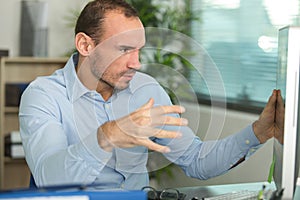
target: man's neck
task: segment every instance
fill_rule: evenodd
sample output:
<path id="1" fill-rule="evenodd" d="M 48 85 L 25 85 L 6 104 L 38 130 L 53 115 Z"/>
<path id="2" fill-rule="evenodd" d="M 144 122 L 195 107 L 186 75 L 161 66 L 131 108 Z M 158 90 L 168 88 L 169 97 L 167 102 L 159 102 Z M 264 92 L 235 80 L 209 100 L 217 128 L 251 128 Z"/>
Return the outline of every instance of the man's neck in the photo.
<path id="1" fill-rule="evenodd" d="M 114 91 L 114 88 L 109 84 L 102 80 L 93 80 L 93 75 L 89 72 L 91 71 L 87 71 L 80 73 L 79 72 L 79 71 L 84 59 L 83 58 L 79 56 L 78 64 L 76 68 L 76 71 L 79 79 L 88 89 L 95 90 L 100 94 L 105 101 L 107 101 L 112 95 Z M 86 69 L 80 69 L 83 70 L 88 70 Z"/>
<path id="2" fill-rule="evenodd" d="M 96 91 L 100 94 L 101 94 L 102 98 L 106 101 L 112 96 L 114 89 L 109 85 L 105 83 L 100 80 L 99 80 Z"/>

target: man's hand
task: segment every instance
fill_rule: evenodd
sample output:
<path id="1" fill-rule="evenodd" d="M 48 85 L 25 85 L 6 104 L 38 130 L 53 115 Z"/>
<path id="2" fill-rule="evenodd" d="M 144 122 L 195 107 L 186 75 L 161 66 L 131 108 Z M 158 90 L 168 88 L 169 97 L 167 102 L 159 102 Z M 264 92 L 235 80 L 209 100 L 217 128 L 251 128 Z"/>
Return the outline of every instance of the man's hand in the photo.
<path id="1" fill-rule="evenodd" d="M 126 116 L 117 120 L 108 122 L 99 127 L 98 132 L 98 142 L 101 147 L 102 148 L 107 151 L 111 151 L 115 147 L 125 148 L 137 146 L 144 146 L 152 150 L 165 153 L 171 151 L 168 147 L 156 144 L 148 138 L 153 136 L 159 138 L 177 138 L 181 136 L 181 133 L 173 131 L 168 131 L 157 127 L 160 127 L 168 125 L 177 126 L 186 126 L 188 123 L 187 119 L 168 116 L 167 114 L 173 113 L 177 113 L 179 114 L 185 111 L 183 107 L 174 105 L 175 106 L 158 106 L 154 107 L 154 100 L 151 98 L 147 103 L 137 110 Z"/>
<path id="2" fill-rule="evenodd" d="M 283 98 L 282 98 L 280 90 L 278 90 L 277 93 L 276 113 L 275 120 L 275 131 L 274 136 L 279 142 L 279 143 L 283 144 L 284 142 L 284 118 L 285 110 Z"/>
<path id="3" fill-rule="evenodd" d="M 264 143 L 269 139 L 275 136 L 277 140 L 281 143 L 283 143 L 283 129 L 284 107 L 282 98 L 279 90 L 273 90 L 273 92 L 269 99 L 267 104 L 261 114 L 258 120 L 253 123 L 253 129 L 256 136 L 260 142 L 260 143 Z"/>

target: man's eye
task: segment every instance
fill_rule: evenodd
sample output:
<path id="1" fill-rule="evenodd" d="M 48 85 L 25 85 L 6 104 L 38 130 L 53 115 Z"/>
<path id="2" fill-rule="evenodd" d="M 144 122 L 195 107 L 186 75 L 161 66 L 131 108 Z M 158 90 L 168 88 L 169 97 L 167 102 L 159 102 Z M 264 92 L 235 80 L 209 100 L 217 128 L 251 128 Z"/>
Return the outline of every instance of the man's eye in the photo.
<path id="1" fill-rule="evenodd" d="M 119 50 L 123 53 L 126 53 L 130 50 L 127 48 L 122 48 Z"/>
<path id="2" fill-rule="evenodd" d="M 127 48 L 123 47 L 125 48 L 120 48 L 120 51 L 123 53 L 129 53 L 134 49 L 130 48 Z"/>

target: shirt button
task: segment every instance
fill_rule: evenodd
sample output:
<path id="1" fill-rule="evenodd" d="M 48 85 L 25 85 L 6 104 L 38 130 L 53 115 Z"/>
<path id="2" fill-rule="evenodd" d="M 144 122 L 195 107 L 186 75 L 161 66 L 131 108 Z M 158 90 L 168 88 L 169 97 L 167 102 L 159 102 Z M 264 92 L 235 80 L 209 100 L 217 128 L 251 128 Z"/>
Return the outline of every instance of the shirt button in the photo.
<path id="1" fill-rule="evenodd" d="M 108 109 L 110 108 L 109 104 L 105 104 L 105 108 Z"/>
<path id="2" fill-rule="evenodd" d="M 255 152 L 255 149 L 251 148 L 253 149 L 250 149 L 251 152 Z"/>
<path id="3" fill-rule="evenodd" d="M 121 186 L 121 188 L 124 188 L 124 183 L 122 183 Z"/>
<path id="4" fill-rule="evenodd" d="M 246 144 L 250 144 L 250 141 L 248 140 L 245 141 Z"/>

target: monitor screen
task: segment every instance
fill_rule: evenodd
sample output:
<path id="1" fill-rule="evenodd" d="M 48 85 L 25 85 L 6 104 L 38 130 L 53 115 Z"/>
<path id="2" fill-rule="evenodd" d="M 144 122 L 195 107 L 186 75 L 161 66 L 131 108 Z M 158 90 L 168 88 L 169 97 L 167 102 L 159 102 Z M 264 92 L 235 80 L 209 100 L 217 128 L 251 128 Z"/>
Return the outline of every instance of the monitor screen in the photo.
<path id="1" fill-rule="evenodd" d="M 300 111 L 298 106 L 299 102 L 299 75 L 300 53 L 300 27 L 290 27 L 285 27 L 279 30 L 278 51 L 277 87 L 281 92 L 285 105 L 284 132 L 284 145 L 280 144 L 277 140 L 274 140 L 274 151 L 275 167 L 273 177 L 278 191 L 279 190 L 284 189 L 283 195 L 283 199 L 292 199 L 295 189 L 299 168 L 299 153 L 300 147 L 299 138 L 300 124 L 299 115 Z"/>

